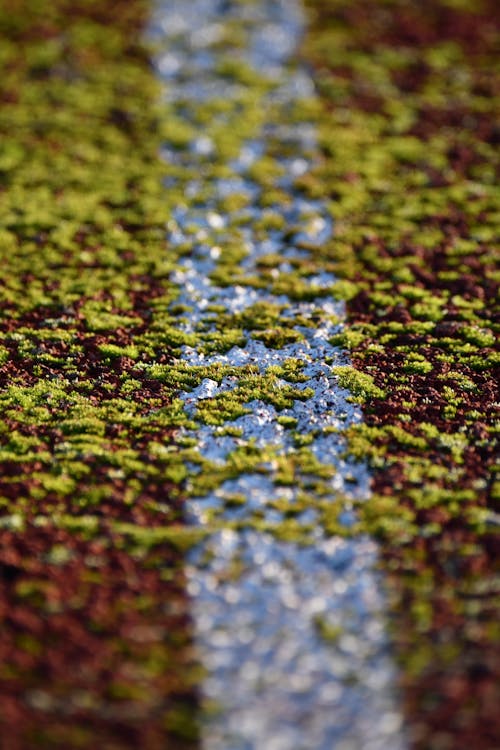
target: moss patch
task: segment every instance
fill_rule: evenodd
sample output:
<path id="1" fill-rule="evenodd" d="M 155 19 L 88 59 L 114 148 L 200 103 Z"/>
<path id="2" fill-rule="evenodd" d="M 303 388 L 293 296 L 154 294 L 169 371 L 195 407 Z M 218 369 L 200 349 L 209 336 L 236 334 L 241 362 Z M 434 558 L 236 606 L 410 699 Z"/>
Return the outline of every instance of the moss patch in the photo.
<path id="1" fill-rule="evenodd" d="M 0 284 L 0 583 L 2 736 L 18 748 L 159 747 L 186 748 L 196 744 L 196 723 L 187 719 L 196 704 L 196 670 L 190 650 L 191 631 L 181 563 L 186 537 L 174 491 L 179 480 L 179 459 L 167 450 L 179 416 L 172 386 L 148 376 L 147 366 L 168 364 L 174 344 L 172 320 L 160 310 L 173 293 L 166 279 L 176 259 L 166 253 L 165 225 L 171 213 L 162 183 L 166 168 L 159 159 L 164 114 L 158 108 L 159 90 L 140 39 L 151 8 L 144 0 L 122 2 L 6 0 L 0 10 L 2 77 L 0 84 L 0 262 L 2 270 Z"/>
<path id="2" fill-rule="evenodd" d="M 350 348 L 359 384 L 365 376 L 376 386 L 374 391 L 361 387 L 367 423 L 351 431 L 352 452 L 369 455 L 375 469 L 374 498 L 360 508 L 365 528 L 380 537 L 390 588 L 394 638 L 404 669 L 403 681 L 415 748 L 447 748 L 470 743 L 479 748 L 493 748 L 499 732 L 494 683 L 499 673 L 494 574 L 498 552 L 497 520 L 494 496 L 496 327 L 498 280 L 495 243 L 499 237 L 498 138 L 499 69 L 494 50 L 500 38 L 494 3 L 414 2 L 410 0 L 340 2 L 308 0 L 312 27 L 303 50 L 312 65 L 323 103 L 321 142 L 325 159 L 315 175 L 299 185 L 306 193 L 323 185 L 336 225 L 336 236 L 316 254 L 318 264 L 331 263 L 341 280 L 352 326 L 338 340 Z"/>

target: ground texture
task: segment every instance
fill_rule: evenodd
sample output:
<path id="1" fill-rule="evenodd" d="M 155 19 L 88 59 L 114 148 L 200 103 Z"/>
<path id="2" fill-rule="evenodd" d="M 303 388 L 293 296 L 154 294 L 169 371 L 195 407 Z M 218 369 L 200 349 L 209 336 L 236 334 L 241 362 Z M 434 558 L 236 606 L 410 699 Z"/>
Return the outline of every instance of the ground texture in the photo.
<path id="1" fill-rule="evenodd" d="M 233 151 L 264 115 L 254 94 L 259 84 L 246 68 L 228 61 L 221 74 L 249 88 L 227 128 L 225 100 L 195 111 L 192 133 L 172 109 L 160 108 L 160 93 L 142 39 L 152 8 L 147 1 L 4 0 L 0 5 L 2 77 L 0 84 L 0 415 L 0 649 L 1 747 L 10 750 L 93 747 L 118 748 L 185 748 L 197 745 L 196 688 L 201 675 L 193 661 L 190 620 L 182 568 L 184 550 L 200 535 L 183 525 L 181 485 L 189 462 L 197 467 L 189 492 L 196 496 L 228 477 L 262 464 L 261 451 L 237 451 L 217 475 L 188 442 L 173 448 L 177 428 L 190 422 L 175 392 L 232 374 L 181 365 L 173 359 L 190 337 L 179 329 L 172 278 L 177 256 L 188 250 L 167 245 L 165 229 L 185 192 L 164 186 L 166 177 L 189 181 L 194 176 L 158 159 L 163 144 L 182 150 L 199 129 L 212 128 L 220 157 Z M 309 256 L 288 274 L 276 275 L 283 258 L 268 255 L 253 283 L 306 301 L 312 294 L 310 278 L 327 271 L 341 279 L 329 292 L 347 300 L 351 325 L 331 341 L 350 350 L 357 371 L 345 367 L 338 380 L 363 404 L 366 423 L 350 428 L 350 454 L 369 459 L 375 471 L 373 499 L 359 503 L 358 521 L 348 527 L 338 521 L 344 508 L 341 497 L 320 516 L 327 533 L 347 535 L 367 531 L 381 540 L 391 605 L 392 637 L 399 656 L 411 744 L 419 750 L 494 749 L 498 735 L 498 607 L 493 573 L 498 547 L 498 519 L 494 506 L 495 305 L 498 279 L 494 251 L 498 236 L 498 126 L 494 125 L 500 87 L 495 53 L 499 38 L 494 3 L 308 0 L 312 27 L 303 45 L 324 102 L 321 112 L 311 103 L 306 116 L 319 118 L 324 159 L 315 171 L 296 176 L 296 190 L 324 202 L 335 221 L 335 238 L 308 248 Z M 264 307 L 231 319 L 214 309 L 218 330 L 198 333 L 207 351 L 224 352 L 244 339 L 243 330 L 277 348 L 296 339 L 290 322 L 275 308 Z M 207 401 L 199 420 L 221 426 L 242 414 L 254 394 L 284 409 L 294 386 L 278 389 L 276 373 L 264 382 L 252 371 L 236 394 Z M 263 158 L 253 171 L 270 205 L 262 231 L 280 221 L 273 207 L 283 201 L 275 162 Z M 320 472 L 296 434 L 297 463 L 280 458 L 281 483 L 295 485 L 302 471 Z M 238 245 L 224 249 L 217 270 L 217 284 L 232 285 L 242 256 Z M 293 542 L 301 535 L 287 509 L 274 532 Z M 234 216 L 245 196 L 230 195 L 225 206 Z M 278 372 L 287 382 L 300 383 L 300 372 Z"/>
<path id="2" fill-rule="evenodd" d="M 498 110 L 500 90 L 498 60 L 499 26 L 495 3 L 391 1 L 382 3 L 363 0 L 351 3 L 311 0 L 309 4 L 313 28 L 305 44 L 305 55 L 312 64 L 324 104 L 322 143 L 326 159 L 317 180 L 329 184 L 328 193 L 337 222 L 335 238 L 324 254 L 346 283 L 351 326 L 338 340 L 350 348 L 355 366 L 371 375 L 386 396 L 368 399 L 365 408 L 366 425 L 353 431 L 351 445 L 355 453 L 369 455 L 375 471 L 374 496 L 362 511 L 368 528 L 382 540 L 392 607 L 392 634 L 402 662 L 406 705 L 411 721 L 415 748 L 495 747 L 498 736 L 498 579 L 495 575 L 499 538 L 494 473 L 498 359 L 494 336 L 498 326 L 499 150 Z M 304 188 L 319 189 L 312 181 Z"/>
<path id="3" fill-rule="evenodd" d="M 169 388 L 146 377 L 141 365 L 169 360 L 161 311 L 167 296 L 164 225 L 169 215 L 161 186 L 162 166 L 158 158 L 161 136 L 154 107 L 159 94 L 140 38 L 151 7 L 142 2 L 8 2 L 0 6 L 2 77 L 0 95 L 0 226 L 0 363 L 2 425 L 0 429 L 0 616 L 2 635 L 0 649 L 1 745 L 5 750 L 38 747 L 185 747 L 180 738 L 197 732 L 181 718 L 192 702 L 187 674 L 190 634 L 179 551 L 168 539 L 179 529 L 178 502 L 170 495 L 173 484 L 161 447 L 170 442 L 175 422 Z"/>

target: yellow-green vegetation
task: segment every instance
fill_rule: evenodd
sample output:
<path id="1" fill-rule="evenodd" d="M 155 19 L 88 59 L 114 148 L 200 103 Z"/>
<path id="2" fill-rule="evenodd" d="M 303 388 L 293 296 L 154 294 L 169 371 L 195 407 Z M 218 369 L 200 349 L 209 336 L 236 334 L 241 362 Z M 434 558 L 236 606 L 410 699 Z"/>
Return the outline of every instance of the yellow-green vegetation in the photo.
<path id="1" fill-rule="evenodd" d="M 493 706 L 498 631 L 494 596 L 498 521 L 495 486 L 497 373 L 498 243 L 500 238 L 499 135 L 497 120 L 500 97 L 498 54 L 499 30 L 494 2 L 446 2 L 307 0 L 312 28 L 304 43 L 304 55 L 312 66 L 323 104 L 320 140 L 325 159 L 313 175 L 299 181 L 300 190 L 325 195 L 336 223 L 335 237 L 315 253 L 319 268 L 327 264 L 342 278 L 338 294 L 346 299 L 351 325 L 333 341 L 349 348 L 358 374 L 350 386 L 361 390 L 367 424 L 350 429 L 350 450 L 357 456 L 367 455 L 375 469 L 373 498 L 359 508 L 363 527 L 381 540 L 393 608 L 393 636 L 405 665 L 406 703 L 412 715 L 416 748 L 443 748 L 470 743 L 482 748 L 494 747 L 499 722 Z M 361 377 L 372 379 L 377 390 L 364 389 Z"/>
<path id="2" fill-rule="evenodd" d="M 222 354 L 252 338 L 277 349 L 302 340 L 304 331 L 332 317 L 324 313 L 291 313 L 292 303 L 328 296 L 332 291 L 310 282 L 319 265 L 307 256 L 287 261 L 273 252 L 261 257 L 253 274 L 244 273 L 245 228 L 252 220 L 257 241 L 279 233 L 296 238 L 313 218 L 307 213 L 285 224 L 283 212 L 290 197 L 275 184 L 284 171 L 280 159 L 294 155 L 291 147 L 276 137 L 248 172 L 259 197 L 251 213 L 245 193 L 219 197 L 216 208 L 227 220 L 211 280 L 221 286 L 240 285 L 288 296 L 290 303 L 260 303 L 233 316 L 214 304 L 192 332 L 187 331 L 191 308 L 177 299 L 180 290 L 169 280 L 193 249 L 196 225 L 184 243 L 167 242 L 175 228 L 174 209 L 188 212 L 212 198 L 217 179 L 231 177 L 230 163 L 267 122 L 308 122 L 315 107 L 308 101 L 287 110 L 264 98 L 274 84 L 233 59 L 239 32 L 228 23 L 220 42 L 220 75 L 238 87 L 231 99 L 163 104 L 141 37 L 152 4 L 136 0 L 108 5 L 92 0 L 58 0 L 47 8 L 38 0 L 8 0 L 0 10 L 0 29 L 3 35 L 0 124 L 3 188 L 0 195 L 2 285 L 0 301 L 0 411 L 4 422 L 0 430 L 0 572 L 5 583 L 3 606 L 6 665 L 0 673 L 0 694 L 13 697 L 13 724 L 20 746 L 95 746 L 95 735 L 111 746 L 182 748 L 194 743 L 197 730 L 191 715 L 200 677 L 190 650 L 191 628 L 182 572 L 183 552 L 213 530 L 253 526 L 286 541 L 310 542 L 315 529 L 298 518 L 314 507 L 329 533 L 348 533 L 339 519 L 345 503 L 331 500 L 332 468 L 320 464 L 310 446 L 313 435 L 300 435 L 295 419 L 282 412 L 309 396 L 303 362 L 293 356 L 259 374 L 258 366 L 188 365 L 181 358 L 182 346 L 195 348 L 198 355 Z M 282 492 L 271 523 L 260 509 L 226 522 L 220 513 L 208 512 L 203 531 L 184 526 L 182 500 L 188 494 L 201 498 L 244 472 L 273 473 Z M 242 431 L 232 423 L 256 399 L 276 407 L 281 426 L 291 434 L 289 455 L 239 439 Z M 236 446 L 221 463 L 205 460 L 189 430 L 204 425 L 214 426 L 214 435 L 234 438 Z M 176 396 L 211 380 L 219 384 L 233 377 L 234 388 L 197 402 L 196 409 Z M 181 155 L 202 132 L 213 145 L 213 153 L 186 167 Z M 205 241 L 216 249 L 220 233 L 216 220 L 206 228 Z M 222 510 L 243 508 L 246 499 L 235 493 L 224 499 Z M 369 380 L 352 376 L 363 392 L 374 387 Z M 300 490 L 297 502 L 288 501 L 290 487 Z M 201 190 L 193 200 L 189 188 L 197 180 Z"/>
<path id="3" fill-rule="evenodd" d="M 145 50 L 126 33 L 144 13 L 144 4 L 123 11 L 122 28 L 108 27 L 106 11 L 89 1 L 74 5 L 62 2 L 50 6 L 28 0 L 18 8 L 4 8 L 1 16 L 3 68 L 2 105 L 0 113 L 2 189 L 0 196 L 2 291 L 1 355 L 3 371 L 4 460 L 17 460 L 25 464 L 18 475 L 3 480 L 7 495 L 2 504 L 8 508 L 9 487 L 17 485 L 16 503 L 35 494 L 40 501 L 57 483 L 65 485 L 74 508 L 85 512 L 89 490 L 105 495 L 113 492 L 112 470 L 136 473 L 139 463 L 151 478 L 158 474 L 160 458 L 151 463 L 138 443 L 151 441 L 169 428 L 169 417 L 160 409 L 175 387 L 156 388 L 144 375 L 144 364 L 167 356 L 174 320 L 156 311 L 172 294 L 166 279 L 176 260 L 166 252 L 164 227 L 170 213 L 162 183 L 166 168 L 157 157 L 162 141 L 162 116 L 155 104 L 159 97 L 158 86 L 148 67 Z M 36 482 L 28 481 L 34 472 L 28 461 L 37 461 Z M 88 463 L 97 462 L 100 471 L 93 474 Z M 157 334 L 156 338 L 145 329 L 150 325 Z"/>
<path id="4" fill-rule="evenodd" d="M 195 745 L 197 729 L 191 713 L 196 701 L 193 685 L 200 680 L 190 652 L 191 631 L 182 570 L 182 552 L 196 534 L 183 526 L 179 505 L 171 491 L 182 478 L 182 460 L 170 451 L 172 430 L 186 416 L 172 396 L 178 383 L 162 383 L 146 374 L 149 365 L 169 362 L 178 337 L 174 318 L 165 313 L 173 295 L 168 279 L 176 258 L 166 250 L 165 227 L 178 196 L 161 185 L 168 167 L 158 157 L 169 119 L 158 107 L 160 92 L 141 38 L 151 7 L 141 0 L 104 3 L 93 0 L 5 0 L 0 5 L 1 66 L 0 97 L 0 474 L 0 618 L 2 631 L 0 744 L 22 748 L 159 747 L 186 748 Z"/>
<path id="5" fill-rule="evenodd" d="M 323 103 L 305 100 L 285 109 L 264 99 L 273 84 L 236 58 L 241 32 L 228 21 L 218 42 L 219 74 L 237 89 L 231 98 L 164 104 L 141 38 L 152 4 L 144 0 L 118 0 L 111 5 L 93 0 L 5 0 L 0 8 L 2 79 L 0 83 L 0 414 L 0 565 L 6 662 L 0 671 L 0 686 L 22 746 L 91 747 L 94 729 L 108 744 L 129 742 L 131 747 L 189 746 L 197 732 L 190 716 L 198 673 L 191 667 L 190 628 L 181 567 L 183 551 L 213 529 L 248 524 L 288 541 L 306 542 L 314 529 L 297 518 L 313 507 L 326 533 L 344 535 L 369 531 L 383 540 L 394 613 L 400 611 L 398 642 L 411 674 L 445 679 L 433 720 L 438 725 L 441 696 L 467 704 L 468 685 L 479 673 L 489 691 L 493 671 L 491 647 L 498 630 L 492 616 L 493 368 L 498 364 L 493 313 L 497 276 L 493 244 L 498 237 L 498 131 L 493 123 L 498 100 L 493 3 L 412 2 L 308 0 L 313 25 L 303 50 L 314 68 Z M 302 362 L 293 357 L 260 375 L 257 366 L 189 365 L 178 359 L 184 345 L 203 355 L 223 353 L 252 339 L 278 349 L 299 340 L 326 315 L 292 315 L 288 303 L 259 303 L 234 316 L 213 304 L 194 332 L 187 332 L 190 307 L 179 304 L 171 277 L 182 257 L 193 253 L 193 240 L 168 244 L 165 233 L 177 230 L 172 210 L 205 206 L 217 179 L 231 177 L 230 163 L 267 122 L 309 122 L 318 119 L 324 159 L 314 172 L 296 177 L 296 191 L 325 202 L 335 222 L 335 236 L 320 246 L 301 240 L 304 256 L 286 263 L 276 252 L 261 256 L 253 274 L 245 274 L 245 228 L 253 221 L 257 241 L 278 232 L 294 242 L 308 224 L 308 215 L 287 224 L 283 218 L 289 198 L 278 183 L 291 147 L 276 136 L 247 174 L 260 192 L 257 222 L 244 192 L 218 197 L 217 209 L 227 220 L 212 283 L 266 290 L 296 303 L 331 296 L 345 300 L 353 323 L 331 341 L 352 351 L 353 365 L 336 369 L 338 381 L 365 409 L 367 423 L 348 430 L 352 456 L 369 459 L 376 470 L 374 497 L 359 507 L 358 520 L 350 527 L 340 522 L 346 501 L 331 496 L 332 469 L 319 463 L 310 447 L 314 434 L 300 435 L 295 418 L 280 412 L 277 422 L 293 436 L 293 447 L 286 456 L 242 440 L 222 463 L 205 460 L 189 433 L 173 444 L 177 429 L 211 424 L 218 436 L 241 436 L 233 421 L 257 398 L 282 412 L 308 395 Z M 299 488 L 298 502 L 273 501 L 283 520 L 271 525 L 259 510 L 227 523 L 210 511 L 203 532 L 183 526 L 182 497 L 203 496 L 243 473 L 273 471 L 279 486 Z M 209 380 L 234 379 L 234 387 L 190 405 L 175 396 Z M 202 132 L 213 148 L 194 168 L 177 158 Z M 491 730 L 473 726 L 474 706 L 464 706 L 461 741 L 476 743 Z M 340 277 L 332 288 L 316 286 L 312 278 L 324 270 Z M 341 635 L 327 621 L 317 620 L 317 632 L 333 642 Z M 225 498 L 226 509 L 243 508 L 246 499 L 237 493 Z M 217 248 L 219 229 L 209 224 L 203 240 Z M 408 681 L 411 706 L 418 703 L 419 685 Z M 446 667 L 456 658 L 459 688 Z M 202 185 L 194 200 L 187 187 L 198 181 Z M 125 741 L 120 723 L 130 719 Z M 68 669 L 77 659 L 82 674 Z M 429 733 L 419 729 L 426 750 Z"/>
<path id="6" fill-rule="evenodd" d="M 374 12 L 381 32 L 370 31 L 367 22 L 355 28 L 353 20 L 372 5 L 362 2 L 346 10 L 338 4 L 310 0 L 313 29 L 306 41 L 305 53 L 315 66 L 316 78 L 325 104 L 321 142 L 326 158 L 315 174 L 314 190 L 322 183 L 337 225 L 334 238 L 316 251 L 318 267 L 328 262 L 341 277 L 338 294 L 348 300 L 353 324 L 332 341 L 352 350 L 357 370 L 344 368 L 338 379 L 368 403 L 385 395 L 392 408 L 388 428 L 403 450 L 408 443 L 395 437 L 394 426 L 409 421 L 417 433 L 425 411 L 421 399 L 428 399 L 428 418 L 434 416 L 436 434 L 428 434 L 420 448 L 425 466 L 424 453 L 456 444 L 478 445 L 471 435 L 479 423 L 493 440 L 490 405 L 480 400 L 488 391 L 499 354 L 495 351 L 494 292 L 497 275 L 495 256 L 500 223 L 498 212 L 499 191 L 495 180 L 498 158 L 493 121 L 498 101 L 494 95 L 498 68 L 491 56 L 493 35 L 474 58 L 460 38 L 426 41 L 425 32 L 436 35 L 438 22 L 443 23 L 438 10 L 421 20 L 423 42 L 410 39 L 396 47 L 391 35 L 399 20 L 406 30 L 416 5 L 397 0 Z M 486 11 L 481 4 L 448 11 L 457 24 L 482 24 Z M 452 478 L 454 483 L 466 474 L 459 473 Z M 481 26 L 475 43 L 480 46 Z M 427 483 L 424 470 L 419 482 Z M 459 407 L 460 419 L 452 420 Z M 310 183 L 299 184 L 307 191 Z"/>

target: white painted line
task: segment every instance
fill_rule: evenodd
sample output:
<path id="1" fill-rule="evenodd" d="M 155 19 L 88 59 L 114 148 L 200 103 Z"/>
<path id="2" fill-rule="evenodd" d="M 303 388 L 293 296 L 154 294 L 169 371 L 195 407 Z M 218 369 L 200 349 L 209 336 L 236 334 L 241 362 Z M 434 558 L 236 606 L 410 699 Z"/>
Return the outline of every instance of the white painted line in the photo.
<path id="1" fill-rule="evenodd" d="M 271 461 L 256 472 L 242 473 L 222 483 L 209 494 L 189 500 L 189 512 L 194 523 L 204 524 L 210 510 L 229 523 L 238 520 L 243 530 L 227 529 L 213 535 L 191 555 L 187 572 L 199 653 L 208 675 L 203 687 L 205 702 L 214 710 L 203 727 L 203 747 L 209 750 L 400 750 L 406 747 L 394 685 L 396 675 L 385 630 L 383 588 L 377 569 L 376 543 L 366 537 L 351 539 L 327 538 L 318 524 L 312 488 L 310 507 L 297 517 L 300 524 L 315 527 L 309 547 L 283 541 L 252 527 L 250 520 L 257 512 L 264 523 L 281 520 L 280 502 L 293 507 L 299 500 L 300 488 L 279 483 L 276 465 Z M 176 304 L 191 308 L 178 324 L 185 332 L 210 331 L 213 319 L 208 308 L 214 305 L 232 315 L 258 302 L 286 304 L 289 319 L 315 319 L 314 327 L 295 325 L 302 338 L 277 350 L 249 337 L 245 345 L 208 356 L 196 346 L 183 348 L 183 359 L 193 367 L 218 363 L 235 369 L 220 382 L 208 377 L 195 389 L 181 393 L 187 413 L 195 420 L 200 403 L 239 386 L 238 369 L 253 363 L 262 374 L 293 357 L 302 361 L 307 380 L 295 387 L 313 391 L 307 400 L 296 400 L 279 414 L 295 419 L 301 435 L 310 436 L 309 448 L 322 465 L 336 469 L 331 484 L 332 501 L 338 492 L 352 498 L 369 498 L 369 476 L 366 466 L 345 458 L 344 429 L 362 419 L 360 408 L 346 400 L 349 394 L 336 385 L 331 367 L 349 364 L 347 355 L 328 343 L 344 315 L 343 305 L 320 293 L 302 302 L 241 282 L 229 287 L 218 286 L 208 277 L 217 267 L 223 248 L 234 236 L 230 218 L 220 210 L 221 201 L 234 191 L 249 197 L 240 235 L 246 250 L 239 269 L 244 278 L 256 277 L 261 257 L 273 253 L 282 256 L 275 273 L 285 273 L 305 254 L 304 244 L 320 246 L 333 232 L 326 206 L 296 194 L 293 180 L 310 169 L 316 155 L 315 122 L 295 124 L 286 119 L 287 108 L 314 93 L 308 73 L 289 64 L 303 29 L 300 8 L 294 0 L 189 0 L 159 1 L 154 33 L 163 46 L 157 65 L 169 102 L 202 102 L 239 97 L 242 91 L 219 73 L 219 44 L 230 28 L 240 35 L 239 57 L 272 81 L 272 89 L 260 95 L 267 117 L 228 164 L 225 176 L 215 178 L 208 167 L 215 142 L 201 127 L 186 148 L 165 148 L 165 159 L 202 175 L 187 186 L 192 205 L 179 206 L 169 226 L 170 242 L 189 249 L 172 278 L 182 291 Z M 253 443 L 282 457 L 297 451 L 291 433 L 279 422 L 276 407 L 258 398 L 248 405 L 251 412 L 230 422 L 240 435 L 219 435 L 219 428 L 201 423 L 185 435 L 194 437 L 203 456 L 222 466 L 236 447 Z M 282 171 L 278 185 L 286 200 L 282 213 L 286 227 L 295 226 L 295 232 L 255 230 L 262 213 L 261 189 L 251 175 L 252 164 L 273 145 L 286 144 L 287 157 L 278 158 Z M 321 291 L 336 280 L 325 272 L 307 282 Z M 235 495 L 245 496 L 243 505 L 228 508 L 226 500 Z M 342 521 L 348 526 L 354 519 L 347 501 Z M 187 108 L 186 127 L 192 128 L 192 116 Z"/>

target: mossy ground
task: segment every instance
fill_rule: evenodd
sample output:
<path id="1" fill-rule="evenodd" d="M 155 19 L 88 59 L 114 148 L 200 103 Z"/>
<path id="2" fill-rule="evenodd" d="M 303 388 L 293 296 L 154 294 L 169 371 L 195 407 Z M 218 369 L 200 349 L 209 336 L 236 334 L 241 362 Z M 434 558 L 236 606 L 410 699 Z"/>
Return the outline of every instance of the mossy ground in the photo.
<path id="1" fill-rule="evenodd" d="M 12 747 L 90 747 L 98 741 L 117 747 L 180 747 L 194 742 L 197 730 L 192 714 L 200 674 L 192 664 L 190 624 L 182 572 L 183 553 L 201 534 L 182 525 L 183 486 L 193 466 L 190 492 L 202 495 L 228 478 L 259 468 L 274 455 L 250 445 L 236 449 L 223 467 L 204 460 L 189 439 L 174 445 L 174 431 L 191 422 L 175 392 L 232 374 L 230 368 L 189 366 L 174 359 L 184 346 L 196 345 L 201 353 L 225 352 L 251 335 L 277 348 L 300 337 L 294 325 L 312 326 L 316 321 L 282 318 L 280 309 L 268 304 L 228 318 L 219 308 L 193 335 L 186 332 L 171 275 L 180 256 L 193 248 L 168 245 L 166 238 L 174 208 L 186 205 L 186 186 L 201 175 L 210 186 L 228 171 L 228 163 L 273 114 L 261 106 L 270 81 L 230 62 L 235 38 L 221 40 L 222 73 L 229 83 L 245 83 L 235 101 L 183 102 L 186 116 L 180 117 L 177 104 L 160 105 L 161 93 L 140 40 L 152 3 L 126 2 L 108 8 L 90 0 L 51 4 L 25 0 L 3 4 L 0 15 L 5 73 L 2 81 L 0 122 L 3 189 L 0 195 L 2 282 L 0 328 L 1 413 L 0 480 L 3 655 L 0 690 L 5 700 L 5 722 Z M 301 363 L 292 358 L 258 378 L 255 367 L 238 369 L 239 385 L 226 398 L 206 400 L 196 417 L 201 423 L 220 425 L 221 431 L 257 397 L 281 410 L 309 394 L 294 385 L 302 381 Z M 293 457 L 276 457 L 278 481 L 284 486 L 301 483 L 321 497 L 330 495 L 328 469 L 317 462 L 299 434 Z M 275 273 L 283 259 L 263 256 L 258 275 L 240 281 L 303 300 L 316 297 L 306 262 L 291 273 Z M 280 171 L 279 154 L 267 154 L 253 166 L 252 179 L 262 191 L 261 237 L 282 227 L 282 195 L 272 184 Z M 239 224 L 252 220 L 237 213 L 245 204 L 245 196 L 222 200 L 220 210 L 233 212 L 232 242 L 225 242 L 213 279 L 226 286 L 236 283 L 243 252 Z M 163 146 L 181 153 L 203 131 L 217 147 L 200 169 L 158 158 Z M 283 521 L 271 529 L 282 538 L 295 540 L 308 533 L 284 506 Z M 337 512 L 322 501 L 321 510 L 332 529 L 338 527 Z M 306 494 L 294 513 L 308 507 Z M 307 106 L 293 117 L 308 119 Z M 249 522 L 268 529 L 259 516 Z M 287 231 L 298 233 L 302 227 L 290 225 Z"/>
<path id="2" fill-rule="evenodd" d="M 147 375 L 147 364 L 171 361 L 167 316 L 157 312 L 170 301 L 171 289 L 167 279 L 173 260 L 166 254 L 165 225 L 170 213 L 162 182 L 165 168 L 158 156 L 162 141 L 158 86 L 141 39 L 152 7 L 141 0 L 123 2 L 4 0 L 0 7 L 2 78 L 0 85 L 0 268 L 0 412 L 0 614 L 2 635 L 0 677 L 2 745 L 5 749 L 42 747 L 189 747 L 195 741 L 196 724 L 187 717 L 196 701 L 190 638 L 191 631 L 182 570 L 182 548 L 186 540 L 178 501 L 172 495 L 177 475 L 169 451 L 157 448 L 171 443 L 177 413 L 171 405 L 173 388 Z"/>
<path id="3" fill-rule="evenodd" d="M 196 494 L 263 461 L 262 451 L 240 450 L 217 475 L 190 444 L 173 447 L 174 429 L 190 422 L 174 392 L 230 373 L 173 362 L 172 355 L 193 342 L 180 328 L 170 276 L 182 248 L 166 248 L 165 229 L 193 174 L 157 158 L 163 143 L 182 150 L 201 130 L 209 129 L 219 159 L 200 171 L 208 179 L 226 175 L 225 164 L 263 123 L 262 93 L 268 84 L 225 55 L 222 74 L 246 85 L 231 112 L 225 100 L 193 108 L 191 128 L 172 108 L 159 108 L 160 93 L 139 40 L 152 5 L 147 2 L 5 0 L 0 7 L 2 78 L 0 91 L 1 259 L 0 340 L 1 413 L 0 454 L 2 668 L 0 674 L 3 716 L 13 747 L 93 747 L 95 732 L 115 747 L 179 747 L 193 745 L 196 728 L 190 716 L 198 674 L 191 669 L 190 625 L 181 569 L 183 549 L 199 536 L 182 525 L 181 488 L 189 463 L 199 464 L 191 490 Z M 297 177 L 296 189 L 327 201 L 336 223 L 335 237 L 287 273 L 275 274 L 282 258 L 265 256 L 254 279 L 238 275 L 241 246 L 224 247 L 212 281 L 266 288 L 299 300 L 317 296 L 309 280 L 319 270 L 334 271 L 341 279 L 333 292 L 347 301 L 353 324 L 333 342 L 350 348 L 356 369 L 342 368 L 339 378 L 365 406 L 366 424 L 351 431 L 351 453 L 371 460 L 376 470 L 374 498 L 359 509 L 363 521 L 348 531 L 337 523 L 338 508 L 328 500 L 328 480 L 298 436 L 295 459 L 280 458 L 280 482 L 295 483 L 303 471 L 317 477 L 322 522 L 329 533 L 370 531 L 382 540 L 393 608 L 393 637 L 401 655 L 416 747 L 440 750 L 468 743 L 479 749 L 494 747 L 497 698 L 494 691 L 498 637 L 492 571 L 497 538 L 493 533 L 493 387 L 496 276 L 494 243 L 498 236 L 498 130 L 493 122 L 499 86 L 493 51 L 498 36 L 494 3 L 341 2 L 308 0 L 315 22 L 304 47 L 323 95 L 323 111 L 312 101 L 287 114 L 295 119 L 322 117 L 321 143 L 326 158 L 316 172 Z M 232 318 L 214 309 L 213 328 L 194 337 L 208 352 L 229 350 L 249 330 L 269 346 L 282 346 L 298 335 L 281 310 L 266 306 Z M 207 401 L 198 418 L 224 426 L 256 395 L 282 404 L 296 397 L 301 368 L 290 359 L 286 370 L 257 381 L 250 367 L 231 399 Z M 261 234 L 282 228 L 278 154 L 269 153 L 254 165 L 253 179 L 263 188 Z M 290 540 L 304 535 L 284 508 L 285 519 L 275 531 Z M 247 198 L 234 194 L 224 207 L 236 217 Z M 284 390 L 275 390 L 276 376 L 288 381 Z M 168 176 L 178 187 L 166 189 L 161 182 Z"/>
<path id="4" fill-rule="evenodd" d="M 351 449 L 358 456 L 368 455 L 375 469 L 373 498 L 360 509 L 366 529 L 381 539 L 392 607 L 392 634 L 403 665 L 403 681 L 414 746 L 425 750 L 471 746 L 492 749 L 498 740 L 498 695 L 495 686 L 500 671 L 496 566 L 498 559 L 498 487 L 495 483 L 495 426 L 498 364 L 497 329 L 499 212 L 499 133 L 497 124 L 500 84 L 497 52 L 500 35 L 497 10 L 493 2 L 414 2 L 410 0 L 338 2 L 334 0 L 308 0 L 312 29 L 305 42 L 304 54 L 313 67 L 323 104 L 321 140 L 324 164 L 302 184 L 304 191 L 319 191 L 324 184 L 336 225 L 335 238 L 318 253 L 318 264 L 330 263 L 343 280 L 340 291 L 347 300 L 351 325 L 336 341 L 350 349 L 355 368 L 373 380 L 375 388 L 364 393 L 366 424 L 351 430 Z"/>

